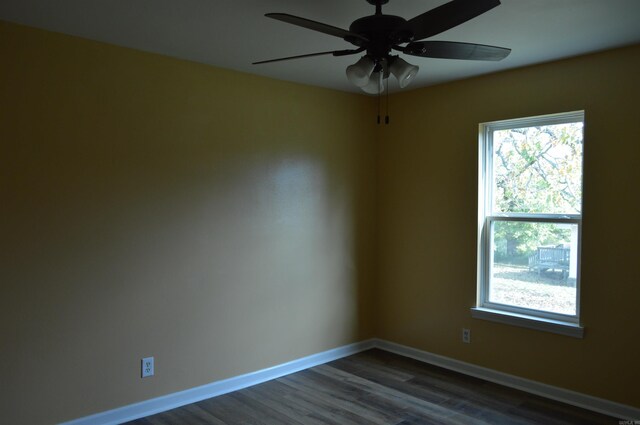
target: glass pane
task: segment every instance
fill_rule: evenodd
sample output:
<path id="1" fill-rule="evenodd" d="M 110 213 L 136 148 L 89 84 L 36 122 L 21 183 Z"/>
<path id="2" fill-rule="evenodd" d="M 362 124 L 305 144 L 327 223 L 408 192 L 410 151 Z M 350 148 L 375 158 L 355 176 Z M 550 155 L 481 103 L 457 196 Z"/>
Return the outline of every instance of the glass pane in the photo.
<path id="1" fill-rule="evenodd" d="M 582 199 L 583 122 L 499 130 L 493 132 L 493 212 L 499 212 L 581 214 Z"/>
<path id="2" fill-rule="evenodd" d="M 578 228 L 577 224 L 566 224 L 508 221 L 496 221 L 492 224 L 489 294 L 489 302 L 576 316 L 576 295 Z"/>

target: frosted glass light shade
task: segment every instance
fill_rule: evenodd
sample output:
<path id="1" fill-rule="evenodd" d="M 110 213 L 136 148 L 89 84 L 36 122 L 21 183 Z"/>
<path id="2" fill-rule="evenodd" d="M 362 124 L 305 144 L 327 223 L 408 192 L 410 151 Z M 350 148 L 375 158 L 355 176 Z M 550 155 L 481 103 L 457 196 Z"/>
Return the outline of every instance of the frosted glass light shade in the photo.
<path id="1" fill-rule="evenodd" d="M 409 85 L 418 72 L 419 67 L 408 63 L 401 58 L 397 57 L 393 62 L 390 67 L 390 71 L 398 80 L 400 87 L 404 88 Z"/>
<path id="2" fill-rule="evenodd" d="M 382 74 L 383 73 L 379 72 L 372 73 L 368 84 L 360 88 L 366 93 L 369 94 L 376 95 L 383 92 L 386 88 L 387 80 L 382 78 Z"/>
<path id="3" fill-rule="evenodd" d="M 370 77 L 374 69 L 375 65 L 374 61 L 367 56 L 364 56 L 354 64 L 347 67 L 346 70 L 347 77 L 351 83 L 358 87 L 363 87 L 367 85 L 370 81 Z"/>

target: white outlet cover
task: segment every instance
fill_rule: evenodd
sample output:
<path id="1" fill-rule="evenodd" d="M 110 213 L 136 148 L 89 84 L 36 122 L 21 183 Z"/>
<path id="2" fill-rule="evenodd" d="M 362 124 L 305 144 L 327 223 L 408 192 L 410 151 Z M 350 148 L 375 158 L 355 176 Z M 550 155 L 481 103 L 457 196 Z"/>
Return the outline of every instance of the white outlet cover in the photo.
<path id="1" fill-rule="evenodd" d="M 142 378 L 149 377 L 154 375 L 154 357 L 149 357 L 145 358 L 141 358 L 141 376 Z"/>

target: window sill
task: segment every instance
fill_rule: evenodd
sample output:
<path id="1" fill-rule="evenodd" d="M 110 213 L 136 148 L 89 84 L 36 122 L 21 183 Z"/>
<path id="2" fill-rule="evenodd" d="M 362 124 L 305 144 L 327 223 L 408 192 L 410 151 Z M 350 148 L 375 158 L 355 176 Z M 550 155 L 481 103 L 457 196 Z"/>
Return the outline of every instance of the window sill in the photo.
<path id="1" fill-rule="evenodd" d="M 560 321 L 541 318 L 514 313 L 479 307 L 475 307 L 471 309 L 471 314 L 473 318 L 487 320 L 505 324 L 517 326 L 564 335 L 582 339 L 584 335 L 584 327 L 574 323 Z"/>

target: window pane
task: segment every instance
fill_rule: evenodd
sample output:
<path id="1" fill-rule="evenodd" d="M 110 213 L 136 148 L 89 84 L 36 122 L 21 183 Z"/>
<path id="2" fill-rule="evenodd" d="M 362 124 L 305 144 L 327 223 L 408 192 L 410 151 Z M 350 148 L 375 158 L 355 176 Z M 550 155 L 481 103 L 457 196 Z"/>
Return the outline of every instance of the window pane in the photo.
<path id="1" fill-rule="evenodd" d="M 573 123 L 499 130 L 493 131 L 493 211 L 497 212 L 581 214 L 582 197 L 583 123 Z"/>
<path id="2" fill-rule="evenodd" d="M 489 289 L 489 302 L 576 316 L 576 289 L 577 267 L 578 229 L 577 224 L 566 224 L 512 221 L 494 221 L 491 230 L 491 263 Z"/>

